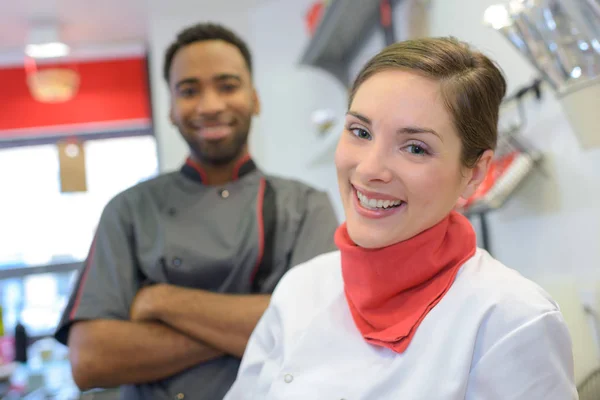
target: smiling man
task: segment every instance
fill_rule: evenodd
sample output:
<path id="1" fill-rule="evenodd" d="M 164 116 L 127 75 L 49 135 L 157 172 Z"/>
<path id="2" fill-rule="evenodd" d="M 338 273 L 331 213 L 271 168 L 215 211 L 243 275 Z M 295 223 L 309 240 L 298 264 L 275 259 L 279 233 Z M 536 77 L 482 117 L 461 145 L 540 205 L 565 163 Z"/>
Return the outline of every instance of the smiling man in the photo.
<path id="1" fill-rule="evenodd" d="M 183 30 L 165 53 L 164 75 L 171 93 L 170 119 L 189 146 L 190 154 L 181 169 L 137 185 L 116 196 L 105 208 L 88 257 L 56 333 L 56 339 L 69 346 L 74 379 L 81 389 L 121 386 L 121 398 L 129 400 L 144 399 L 221 399 L 234 381 L 249 337 L 269 303 L 270 294 L 283 274 L 293 266 L 333 249 L 333 235 L 338 222 L 326 194 L 298 182 L 266 175 L 258 169 L 249 155 L 248 138 L 252 117 L 260 112 L 260 102 L 252 81 L 252 59 L 246 44 L 230 30 L 215 24 L 199 24 Z"/>

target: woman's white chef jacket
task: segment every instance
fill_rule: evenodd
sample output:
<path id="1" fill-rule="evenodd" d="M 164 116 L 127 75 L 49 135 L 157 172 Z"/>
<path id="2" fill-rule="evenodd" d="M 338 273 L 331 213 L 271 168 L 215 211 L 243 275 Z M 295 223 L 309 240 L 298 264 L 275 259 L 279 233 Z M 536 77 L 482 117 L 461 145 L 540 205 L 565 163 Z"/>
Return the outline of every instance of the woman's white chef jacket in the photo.
<path id="1" fill-rule="evenodd" d="M 289 271 L 276 288 L 269 307 L 251 337 L 236 381 L 224 400 L 252 399 L 261 400 L 455 400 L 569 400 L 578 398 L 574 384 L 571 340 L 565 323 L 556 303 L 538 286 L 494 259 L 484 250 L 478 249 L 476 253 L 460 270 L 451 288 L 436 307 L 424 319 L 407 350 L 402 354 L 366 343 L 355 326 L 344 295 L 339 252 L 327 253 Z"/>

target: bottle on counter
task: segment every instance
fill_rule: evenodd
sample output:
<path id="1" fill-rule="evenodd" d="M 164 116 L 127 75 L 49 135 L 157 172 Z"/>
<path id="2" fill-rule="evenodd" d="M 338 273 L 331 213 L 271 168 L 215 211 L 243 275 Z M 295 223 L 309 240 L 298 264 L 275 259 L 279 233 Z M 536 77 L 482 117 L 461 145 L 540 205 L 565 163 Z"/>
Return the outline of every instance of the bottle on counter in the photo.
<path id="1" fill-rule="evenodd" d="M 19 320 L 15 328 L 15 361 L 21 363 L 27 363 L 27 351 L 28 343 L 29 339 L 25 328 Z"/>

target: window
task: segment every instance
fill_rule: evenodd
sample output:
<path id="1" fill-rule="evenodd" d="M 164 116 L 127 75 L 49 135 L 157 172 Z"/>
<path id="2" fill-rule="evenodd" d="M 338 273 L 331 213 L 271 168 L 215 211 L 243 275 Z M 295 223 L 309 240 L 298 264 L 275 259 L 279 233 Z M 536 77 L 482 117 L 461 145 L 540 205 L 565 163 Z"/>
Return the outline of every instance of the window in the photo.
<path id="1" fill-rule="evenodd" d="M 55 145 L 45 145 L 0 149 L 0 187 L 2 191 L 0 208 L 0 268 L 43 265 L 81 261 L 85 258 L 101 213 L 107 202 L 119 192 L 139 182 L 155 176 L 158 172 L 158 166 L 155 137 L 147 135 L 132 137 L 91 140 L 85 142 L 85 149 L 88 191 L 84 193 L 60 193 L 58 152 Z"/>
<path id="2" fill-rule="evenodd" d="M 30 269 L 60 264 L 79 263 L 86 258 L 102 209 L 112 197 L 131 186 L 157 175 L 158 169 L 156 142 L 152 135 L 87 140 L 84 145 L 86 161 L 87 193 L 61 193 L 58 154 L 55 144 L 48 144 L 0 149 L 0 275 L 10 272 L 12 278 L 0 280 L 0 301 L 6 333 L 11 335 L 17 322 L 21 321 L 31 336 L 47 335 L 55 329 L 77 276 L 77 272 L 69 271 L 14 277 L 15 268 L 25 272 Z"/>

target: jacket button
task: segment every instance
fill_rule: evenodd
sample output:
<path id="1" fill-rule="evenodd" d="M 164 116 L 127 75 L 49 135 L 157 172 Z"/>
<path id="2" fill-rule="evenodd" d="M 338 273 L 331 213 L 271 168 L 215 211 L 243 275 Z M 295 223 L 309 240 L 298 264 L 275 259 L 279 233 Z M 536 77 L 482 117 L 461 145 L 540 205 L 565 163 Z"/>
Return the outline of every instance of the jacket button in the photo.
<path id="1" fill-rule="evenodd" d="M 176 257 L 172 259 L 172 265 L 175 267 L 180 267 L 182 264 L 182 260 L 180 258 Z"/>
<path id="2" fill-rule="evenodd" d="M 222 189 L 224 190 L 221 190 L 219 194 L 220 194 L 220 195 L 223 199 L 227 199 L 230 195 L 229 191 L 226 189 Z"/>

